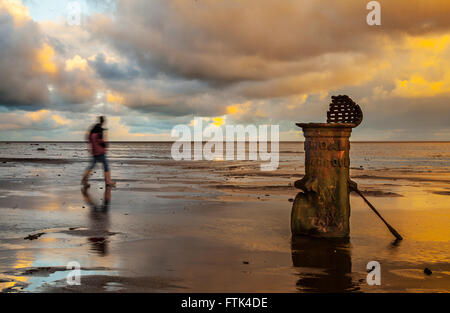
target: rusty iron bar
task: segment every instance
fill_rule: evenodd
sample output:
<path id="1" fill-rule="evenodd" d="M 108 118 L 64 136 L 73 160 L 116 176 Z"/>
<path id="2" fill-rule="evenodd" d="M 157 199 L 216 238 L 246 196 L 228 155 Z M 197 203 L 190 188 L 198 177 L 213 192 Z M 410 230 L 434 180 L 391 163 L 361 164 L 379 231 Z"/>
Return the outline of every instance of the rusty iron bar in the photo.
<path id="1" fill-rule="evenodd" d="M 388 223 L 387 222 L 376 209 L 366 198 L 361 192 L 359 189 L 351 189 L 361 196 L 366 203 L 383 222 L 394 236 L 397 240 L 403 240 L 403 237 Z"/>

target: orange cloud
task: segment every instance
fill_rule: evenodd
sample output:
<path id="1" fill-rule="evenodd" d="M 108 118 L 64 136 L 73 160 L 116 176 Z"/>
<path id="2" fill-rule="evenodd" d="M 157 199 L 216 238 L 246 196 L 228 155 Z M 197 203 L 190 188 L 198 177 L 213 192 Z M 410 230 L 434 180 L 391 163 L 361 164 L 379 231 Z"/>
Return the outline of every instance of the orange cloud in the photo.
<path id="1" fill-rule="evenodd" d="M 446 93 L 450 92 L 450 86 L 449 82 L 443 81 L 428 81 L 419 75 L 417 74 L 412 76 L 409 80 L 396 80 L 396 87 L 392 94 L 396 96 L 407 97 L 405 98 L 416 97 L 431 97 L 435 96 L 439 94 Z"/>
<path id="2" fill-rule="evenodd" d="M 3 0 L 1 1 L 0 2 L 0 10 L 4 10 L 8 12 L 9 14 L 13 16 L 14 22 L 18 24 L 31 20 L 30 15 L 29 8 L 23 5 L 21 1 L 19 0 Z"/>
<path id="3" fill-rule="evenodd" d="M 24 115 L 34 121 L 40 121 L 47 117 L 50 113 L 50 111 L 45 109 L 44 109 L 37 111 L 33 112 L 29 112 Z"/>
<path id="4" fill-rule="evenodd" d="M 67 71 L 71 71 L 75 69 L 78 69 L 83 71 L 86 70 L 87 65 L 87 61 L 78 55 L 77 55 L 71 59 L 66 60 L 65 65 L 66 72 Z"/>
<path id="5" fill-rule="evenodd" d="M 404 45 L 397 48 L 397 50 L 402 52 L 397 54 L 395 62 L 393 62 L 395 82 L 395 88 L 390 95 L 409 98 L 432 97 L 443 94 L 450 93 L 450 34 L 443 34 L 445 35 L 411 36 L 406 37 Z M 407 53 L 403 52 L 406 48 Z"/>
<path id="6" fill-rule="evenodd" d="M 242 107 L 241 109 L 239 106 L 240 105 L 231 105 L 226 108 L 227 112 L 227 114 L 234 115 L 238 114 L 243 113 Z"/>
<path id="7" fill-rule="evenodd" d="M 235 116 L 239 116 L 244 114 L 247 113 L 252 104 L 252 101 L 248 101 L 241 103 L 237 103 L 230 105 L 226 107 L 226 113 L 229 115 Z"/>
<path id="8" fill-rule="evenodd" d="M 155 140 L 173 140 L 169 133 L 156 134 L 148 133 L 134 133 L 130 132 L 130 128 L 122 123 L 121 118 L 112 116 L 107 118 L 107 121 L 109 130 L 107 134 L 109 140 L 113 141 L 130 140 L 142 141 Z"/>
<path id="9" fill-rule="evenodd" d="M 121 104 L 123 104 L 124 101 L 124 97 L 118 93 L 107 92 L 106 99 L 108 103 Z"/>
<path id="10" fill-rule="evenodd" d="M 220 126 L 224 124 L 225 124 L 225 118 L 223 117 L 213 117 L 212 119 L 213 123 L 211 124 L 214 124 L 216 126 Z"/>
<path id="11" fill-rule="evenodd" d="M 52 114 L 52 119 L 59 125 L 66 125 L 70 124 L 70 121 L 58 115 L 54 114 L 53 116 Z"/>
<path id="12" fill-rule="evenodd" d="M 41 49 L 38 50 L 36 54 L 36 61 L 37 65 L 36 67 L 38 70 L 48 74 L 55 74 L 58 70 L 57 65 L 53 62 L 53 58 L 55 54 L 54 50 L 50 45 L 46 44 L 44 44 Z"/>

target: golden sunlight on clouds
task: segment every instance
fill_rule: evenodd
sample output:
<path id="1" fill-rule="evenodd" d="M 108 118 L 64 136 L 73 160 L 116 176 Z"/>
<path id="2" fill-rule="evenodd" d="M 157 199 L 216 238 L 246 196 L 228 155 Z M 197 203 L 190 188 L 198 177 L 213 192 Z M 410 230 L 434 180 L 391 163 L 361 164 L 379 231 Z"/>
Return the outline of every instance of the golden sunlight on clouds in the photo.
<path id="1" fill-rule="evenodd" d="M 41 71 L 48 74 L 55 74 L 57 71 L 57 67 L 55 63 L 53 62 L 53 58 L 55 54 L 54 50 L 50 45 L 46 44 L 44 44 L 42 48 L 37 51 L 37 56 L 36 54 L 37 60 L 36 59 L 37 64 L 37 68 Z"/>
<path id="2" fill-rule="evenodd" d="M 408 37 L 407 40 L 409 47 L 415 50 L 427 50 L 427 52 L 432 52 L 436 53 L 443 52 L 447 47 L 450 42 L 450 35 L 447 34 L 443 36 L 423 37 Z"/>
<path id="3" fill-rule="evenodd" d="M 129 127 L 124 124 L 120 117 L 116 116 L 112 116 L 107 118 L 107 125 L 108 131 L 106 132 L 107 140 L 114 141 L 141 141 L 164 140 L 171 140 L 174 138 L 168 133 L 153 134 L 151 133 L 139 133 L 131 132 Z"/>
<path id="4" fill-rule="evenodd" d="M 25 113 L 25 116 L 29 118 L 34 121 L 40 121 L 47 117 L 51 111 L 44 109 L 38 111 Z"/>
<path id="5" fill-rule="evenodd" d="M 214 126 L 219 127 L 225 124 L 226 122 L 226 116 L 220 116 L 216 117 L 201 117 L 202 123 L 205 122 L 210 123 L 207 125 L 211 126 Z M 198 121 L 197 117 L 196 119 L 192 119 L 188 125 L 189 126 L 193 127 L 197 126 Z"/>
<path id="6" fill-rule="evenodd" d="M 65 65 L 66 72 L 67 71 L 71 71 L 75 69 L 78 69 L 83 71 L 86 70 L 87 65 L 87 61 L 78 55 L 77 54 L 74 58 L 66 60 Z"/>
<path id="7" fill-rule="evenodd" d="M 216 126 L 223 126 L 221 125 L 225 124 L 225 117 L 213 117 L 212 119 L 213 123 L 212 124 Z"/>
<path id="8" fill-rule="evenodd" d="M 227 106 L 226 110 L 227 114 L 232 115 L 241 115 L 247 112 L 249 109 L 252 103 L 252 101 L 245 101 L 247 102 L 233 104 L 228 106 Z"/>
<path id="9" fill-rule="evenodd" d="M 408 98 L 431 97 L 450 92 L 450 34 L 437 36 L 429 36 L 407 37 L 405 46 L 409 51 L 409 59 L 406 67 L 401 69 L 397 75 L 407 77 L 402 79 L 399 78 L 395 79 L 395 88 L 391 95 Z"/>
<path id="10" fill-rule="evenodd" d="M 238 114 L 243 113 L 243 110 L 237 105 L 231 105 L 227 107 L 227 114 L 234 115 Z"/>
<path id="11" fill-rule="evenodd" d="M 130 128 L 121 123 L 121 119 L 120 117 L 112 116 L 107 119 L 108 127 L 109 131 L 107 132 L 108 140 L 116 141 L 125 140 L 131 140 L 144 137 L 146 136 L 146 134 L 138 133 L 130 133 Z"/>
<path id="12" fill-rule="evenodd" d="M 65 118 L 58 114 L 52 114 L 51 110 L 44 109 L 40 109 L 42 110 L 31 112 L 29 112 L 25 113 L 25 117 L 33 122 L 52 121 L 58 125 L 63 126 L 72 124 L 71 123 L 71 121 Z"/>
<path id="13" fill-rule="evenodd" d="M 295 95 L 291 97 L 292 101 L 292 103 L 287 105 L 287 108 L 291 110 L 295 109 L 300 105 L 304 104 L 306 101 L 308 97 L 308 94 L 304 94 L 300 95 Z M 328 91 L 327 94 L 328 96 Z"/>
<path id="14" fill-rule="evenodd" d="M 60 116 L 61 115 L 54 114 L 53 116 L 52 114 L 52 119 L 59 125 L 68 125 L 70 124 L 70 120 L 68 120 Z"/>
<path id="15" fill-rule="evenodd" d="M 450 92 L 450 81 L 427 81 L 421 76 L 416 74 L 412 76 L 409 80 L 396 80 L 396 87 L 393 92 L 393 96 L 394 95 L 407 98 L 424 97 L 431 97 L 435 96 L 439 94 L 446 93 Z"/>
<path id="16" fill-rule="evenodd" d="M 13 16 L 15 24 L 16 23 L 22 23 L 30 20 L 30 15 L 29 8 L 23 5 L 21 1 L 19 0 L 1 0 L 0 3 L 0 10 L 5 10 L 10 14 Z"/>
<path id="17" fill-rule="evenodd" d="M 118 93 L 107 92 L 106 99 L 108 103 L 121 104 L 125 103 L 124 102 L 124 97 Z"/>

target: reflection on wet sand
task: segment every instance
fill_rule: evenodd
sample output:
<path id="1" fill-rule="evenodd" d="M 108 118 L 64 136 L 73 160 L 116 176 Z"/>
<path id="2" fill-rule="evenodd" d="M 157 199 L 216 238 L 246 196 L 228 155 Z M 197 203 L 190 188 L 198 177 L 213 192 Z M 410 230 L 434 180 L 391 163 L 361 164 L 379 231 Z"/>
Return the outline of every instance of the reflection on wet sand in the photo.
<path id="1" fill-rule="evenodd" d="M 83 187 L 81 190 L 84 200 L 90 208 L 89 213 L 89 222 L 88 231 L 95 233 L 102 234 L 108 234 L 109 232 L 110 221 L 108 212 L 110 207 L 111 197 L 111 187 L 107 186 L 105 189 L 103 201 L 101 204 L 96 203 L 93 197 L 89 192 L 89 188 Z M 108 253 L 108 242 L 106 236 L 92 236 L 87 238 L 91 246 L 91 251 L 98 253 L 101 256 L 106 256 Z"/>
<path id="2" fill-rule="evenodd" d="M 317 292 L 338 292 L 357 291 L 360 289 L 357 283 L 353 282 L 351 274 L 352 270 L 351 253 L 350 242 L 346 239 L 335 240 L 327 239 L 318 239 L 303 237 L 296 237 L 292 239 L 291 247 L 292 249 L 292 259 L 293 265 L 298 271 L 297 289 L 300 291 Z"/>
<path id="3" fill-rule="evenodd" d="M 257 163 L 240 161 L 214 162 L 176 162 L 171 160 L 171 143 L 112 143 L 111 166 L 119 184 L 113 191 L 104 189 L 102 171 L 92 178 L 92 187 L 83 194 L 79 188 L 80 173 L 86 166 L 83 158 L 71 157 L 84 149 L 84 143 L 45 144 L 47 159 L 43 159 L 44 151 L 35 156 L 39 162 L 17 159 L 19 155 L 33 155 L 35 148 L 28 143 L 12 144 L 5 147 L 0 143 L 3 158 L 15 156 L 15 160 L 4 160 L 0 167 L 0 292 L 23 292 L 185 291 L 192 292 L 316 292 L 353 291 L 360 292 L 448 292 L 450 284 L 450 220 L 448 186 L 450 171 L 447 160 L 450 152 L 450 144 L 395 144 L 371 144 L 352 143 L 352 178 L 356 179 L 361 189 L 370 191 L 368 198 L 406 239 L 399 244 L 392 243 L 392 236 L 359 197 L 351 196 L 351 242 L 328 242 L 306 239 L 291 241 L 289 225 L 292 203 L 288 200 L 297 194 L 292 183 L 303 175 L 303 145 L 298 143 L 281 143 L 280 170 L 273 172 L 261 172 Z M 66 284 L 66 263 L 76 260 L 83 268 L 82 286 L 76 290 Z M 366 264 L 373 260 L 381 263 L 381 286 L 369 286 L 366 282 Z M 46 233 L 33 240 L 24 240 L 28 235 Z M 62 166 L 51 160 L 70 160 Z M 430 268 L 432 275 L 424 274 L 424 268 Z M 403 196 L 394 198 L 389 192 Z"/>
<path id="4" fill-rule="evenodd" d="M 15 292 L 27 286 L 29 278 L 23 275 L 14 276 L 16 275 L 10 275 L 13 273 L 8 273 L 11 274 L 6 276 L 4 272 L 0 277 L 0 292 Z M 12 267 L 13 271 L 18 269 L 30 267 L 34 263 L 34 258 L 33 254 L 29 251 L 22 251 L 18 250 L 15 255 L 16 262 Z"/>

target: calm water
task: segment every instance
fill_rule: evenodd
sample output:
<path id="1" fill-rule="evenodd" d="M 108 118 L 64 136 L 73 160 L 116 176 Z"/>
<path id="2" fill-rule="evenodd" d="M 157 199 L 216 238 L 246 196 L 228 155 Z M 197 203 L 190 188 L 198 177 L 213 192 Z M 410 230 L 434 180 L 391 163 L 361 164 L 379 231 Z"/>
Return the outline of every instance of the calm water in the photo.
<path id="1" fill-rule="evenodd" d="M 351 162 L 353 168 L 362 166 L 367 169 L 385 169 L 390 170 L 405 169 L 420 172 L 427 172 L 446 173 L 450 172 L 450 142 L 439 142 L 425 143 L 421 142 L 365 143 L 351 143 Z M 60 159 L 71 161 L 87 161 L 89 157 L 86 143 L 39 143 L 39 146 L 28 143 L 0 143 L 0 158 L 37 158 Z M 150 143 L 112 143 L 109 148 L 109 158 L 113 161 L 144 160 L 171 160 L 171 143 L 163 142 L 152 142 Z M 299 165 L 304 163 L 304 150 L 302 142 L 280 142 L 279 148 L 280 154 L 280 162 L 298 161 Z M 37 148 L 45 148 L 45 151 L 37 151 Z"/>

